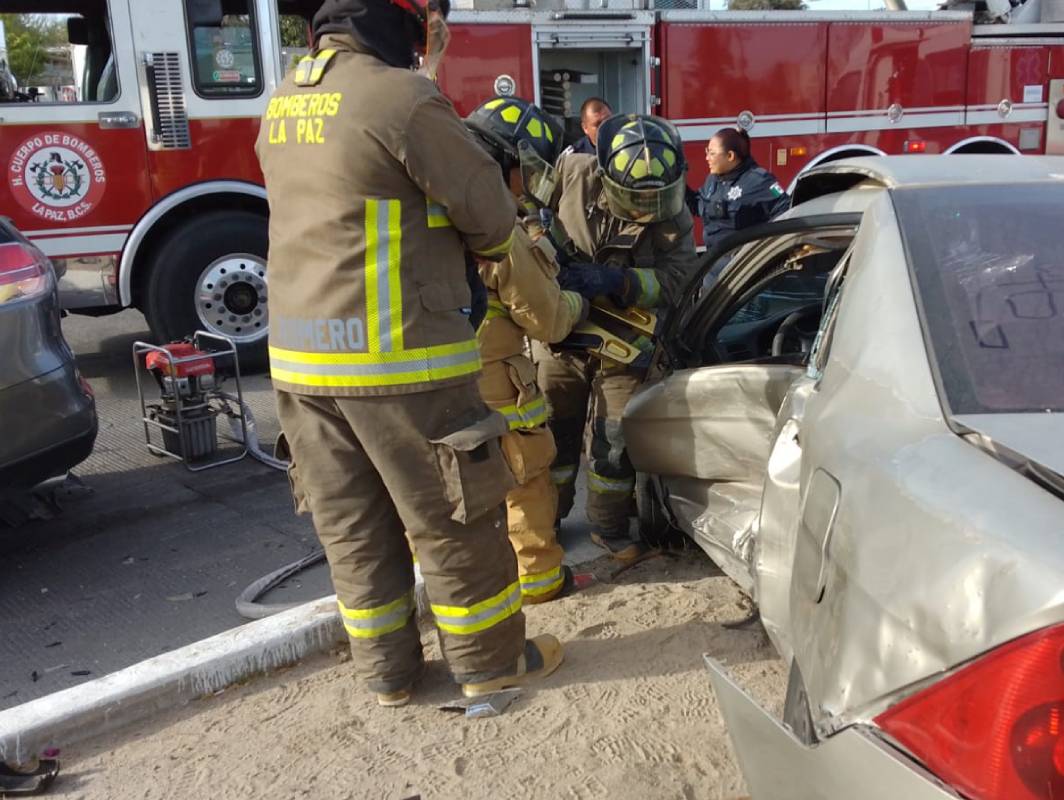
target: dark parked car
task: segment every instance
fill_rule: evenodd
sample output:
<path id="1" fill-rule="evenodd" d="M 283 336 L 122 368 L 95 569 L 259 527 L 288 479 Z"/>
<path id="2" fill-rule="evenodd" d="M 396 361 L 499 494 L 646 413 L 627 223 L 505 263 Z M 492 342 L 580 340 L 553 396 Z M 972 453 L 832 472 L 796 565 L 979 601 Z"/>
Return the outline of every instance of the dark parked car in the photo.
<path id="1" fill-rule="evenodd" d="M 75 366 L 74 356 L 62 335 L 56 273 L 47 257 L 16 230 L 8 219 L 0 217 L 0 396 L 0 493 L 28 488 L 73 468 L 92 452 L 98 425 L 92 391 Z"/>

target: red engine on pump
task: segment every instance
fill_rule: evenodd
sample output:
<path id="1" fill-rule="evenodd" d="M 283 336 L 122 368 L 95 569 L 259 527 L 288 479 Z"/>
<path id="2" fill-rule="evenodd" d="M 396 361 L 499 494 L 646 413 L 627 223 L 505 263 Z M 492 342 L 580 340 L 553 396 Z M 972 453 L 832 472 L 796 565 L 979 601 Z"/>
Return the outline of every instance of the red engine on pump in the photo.
<path id="1" fill-rule="evenodd" d="M 140 364 L 154 377 L 160 392 L 160 402 L 145 405 L 145 421 L 161 429 L 164 448 L 160 453 L 180 458 L 190 464 L 207 460 L 215 455 L 218 447 L 217 416 L 228 411 L 227 397 L 220 389 L 226 379 L 238 374 L 233 347 L 219 352 L 205 349 L 196 341 L 180 341 L 157 347 L 145 345 L 137 352 L 144 357 Z"/>

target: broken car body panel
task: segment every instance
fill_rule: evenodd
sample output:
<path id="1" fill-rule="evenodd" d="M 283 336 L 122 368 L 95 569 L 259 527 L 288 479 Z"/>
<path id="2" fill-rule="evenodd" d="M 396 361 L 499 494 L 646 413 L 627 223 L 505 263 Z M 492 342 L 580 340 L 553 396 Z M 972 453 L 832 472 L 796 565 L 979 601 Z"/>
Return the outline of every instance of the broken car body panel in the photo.
<path id="1" fill-rule="evenodd" d="M 1040 261 L 1057 281 L 1052 251 L 1006 229 L 968 225 L 942 203 L 943 220 L 911 213 L 920 191 L 956 190 L 968 202 L 991 204 L 1005 187 L 1037 185 L 1064 203 L 1064 159 L 952 157 L 858 159 L 817 168 L 795 194 L 809 201 L 782 216 L 792 221 L 833 208 L 863 207 L 861 225 L 827 281 L 817 341 L 779 404 L 779 385 L 755 398 L 737 388 L 720 408 L 704 405 L 685 387 L 714 385 L 707 397 L 729 397 L 711 376 L 730 374 L 741 388 L 780 358 L 762 350 L 737 363 L 718 347 L 686 340 L 684 358 L 663 358 L 684 368 L 657 377 L 634 397 L 623 421 L 633 463 L 642 471 L 649 463 L 672 517 L 734 578 L 754 593 L 768 634 L 783 657 L 799 666 L 815 731 L 822 740 L 861 724 L 966 661 L 1023 634 L 1064 620 L 1063 495 L 1055 489 L 1060 467 L 1060 414 L 954 414 L 945 397 L 943 372 L 924 315 L 945 313 L 926 306 L 929 269 L 955 269 L 955 283 L 941 291 L 962 324 L 972 282 L 1000 293 L 1007 281 L 1030 280 L 1013 262 L 1038 273 Z M 769 231 L 765 241 L 747 242 L 679 329 L 680 338 L 727 330 L 736 297 L 779 278 Z M 954 262 L 939 268 L 922 252 L 913 267 L 914 225 Z M 1025 259 L 988 267 L 974 257 L 1002 245 L 1023 252 Z M 743 466 L 714 476 L 697 468 L 709 464 Z M 721 513 L 725 498 L 742 504 L 742 513 Z M 958 230 L 971 239 L 952 249 L 949 237 Z M 983 323 L 974 289 L 971 318 Z M 720 319 L 700 319 L 700 309 L 711 308 Z M 760 474 L 751 474 L 750 457 L 761 458 Z M 919 286 L 913 269 L 925 270 Z"/>
<path id="2" fill-rule="evenodd" d="M 707 656 L 706 660 L 717 699 L 736 750 L 752 798 L 784 798 L 791 800 L 831 800 L 854 797 L 854 787 L 860 786 L 862 800 L 959 800 L 959 796 L 941 784 L 872 732 L 858 727 L 852 727 L 823 742 L 810 746 L 803 744 L 786 727 L 765 711 L 731 679 L 722 664 Z"/>

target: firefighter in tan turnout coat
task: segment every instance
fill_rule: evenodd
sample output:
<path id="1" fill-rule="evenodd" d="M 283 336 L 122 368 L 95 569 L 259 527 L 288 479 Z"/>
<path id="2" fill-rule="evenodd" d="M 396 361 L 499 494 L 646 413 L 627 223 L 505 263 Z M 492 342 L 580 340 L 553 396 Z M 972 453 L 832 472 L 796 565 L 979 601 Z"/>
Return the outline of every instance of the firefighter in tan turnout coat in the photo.
<path id="1" fill-rule="evenodd" d="M 256 147 L 266 181 L 270 210 L 270 360 L 281 425 L 291 453 L 296 502 L 310 511 L 327 555 L 356 670 L 383 705 L 403 705 L 424 666 L 413 591 L 413 565 L 405 530 L 416 551 L 447 663 L 466 694 L 473 697 L 552 672 L 562 661 L 561 644 L 547 635 L 527 642 L 515 558 L 506 536 L 504 499 L 513 484 L 498 441 L 508 425 L 480 399 L 475 382 L 481 366 L 476 339 L 462 310 L 471 304 L 465 269 L 465 249 L 485 259 L 505 258 L 512 240 L 515 206 L 496 165 L 474 141 L 432 81 L 412 71 L 430 16 L 438 26 L 439 16 L 405 0 L 326 0 L 314 18 L 315 50 L 289 75 L 267 105 Z"/>
<path id="2" fill-rule="evenodd" d="M 502 440 L 503 452 L 517 482 L 506 498 L 510 540 L 517 556 L 521 592 L 525 602 L 540 603 L 564 595 L 572 585 L 572 571 L 561 563 L 564 553 L 556 538 L 557 493 L 548 471 L 556 453 L 553 437 L 547 426 L 546 401 L 536 382 L 536 368 L 526 354 L 526 337 L 548 343 L 562 341 L 587 314 L 588 302 L 577 293 L 562 290 L 557 281 L 558 269 L 553 248 L 540 227 L 537 209 L 549 200 L 553 190 L 553 163 L 563 143 L 560 126 L 535 106 L 517 98 L 496 97 L 483 104 L 467 117 L 465 123 L 499 164 L 521 202 L 510 255 L 500 262 L 480 261 L 480 274 L 488 290 L 488 312 L 477 333 L 484 369 L 478 386 L 486 403 L 506 417 L 510 431 Z"/>
<path id="3" fill-rule="evenodd" d="M 598 129 L 598 157 L 573 153 L 561 157 L 557 165 L 558 183 L 552 203 L 557 206 L 557 218 L 579 260 L 593 262 L 565 268 L 561 285 L 591 297 L 609 297 L 617 306 L 650 309 L 660 314 L 677 303 L 683 288 L 697 267 L 692 218 L 683 201 L 685 164 L 679 132 L 662 118 L 639 115 L 614 115 Z M 587 516 L 592 528 L 591 539 L 621 561 L 635 560 L 643 547 L 629 537 L 629 520 L 634 511 L 635 471 L 626 452 L 621 423 L 624 408 L 644 376 L 642 370 L 575 351 L 557 353 L 537 346 L 539 381 L 547 396 L 558 454 L 551 471 L 560 496 L 560 516 L 565 517 L 572 508 L 585 428 L 590 415 Z"/>

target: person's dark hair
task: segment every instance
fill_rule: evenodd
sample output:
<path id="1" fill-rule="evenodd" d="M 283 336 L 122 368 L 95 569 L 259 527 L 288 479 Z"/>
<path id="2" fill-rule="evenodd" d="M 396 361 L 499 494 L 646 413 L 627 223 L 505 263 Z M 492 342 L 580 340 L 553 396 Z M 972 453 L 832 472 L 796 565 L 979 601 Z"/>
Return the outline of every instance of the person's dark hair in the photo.
<path id="1" fill-rule="evenodd" d="M 750 138 L 747 132 L 744 130 L 728 127 L 719 130 L 715 133 L 713 138 L 718 139 L 725 152 L 730 151 L 734 152 L 741 161 L 750 157 Z"/>
<path id="2" fill-rule="evenodd" d="M 581 104 L 580 111 L 580 119 L 582 123 L 586 118 L 588 113 L 601 106 L 612 113 L 612 109 L 608 102 L 599 97 L 590 97 Z"/>

